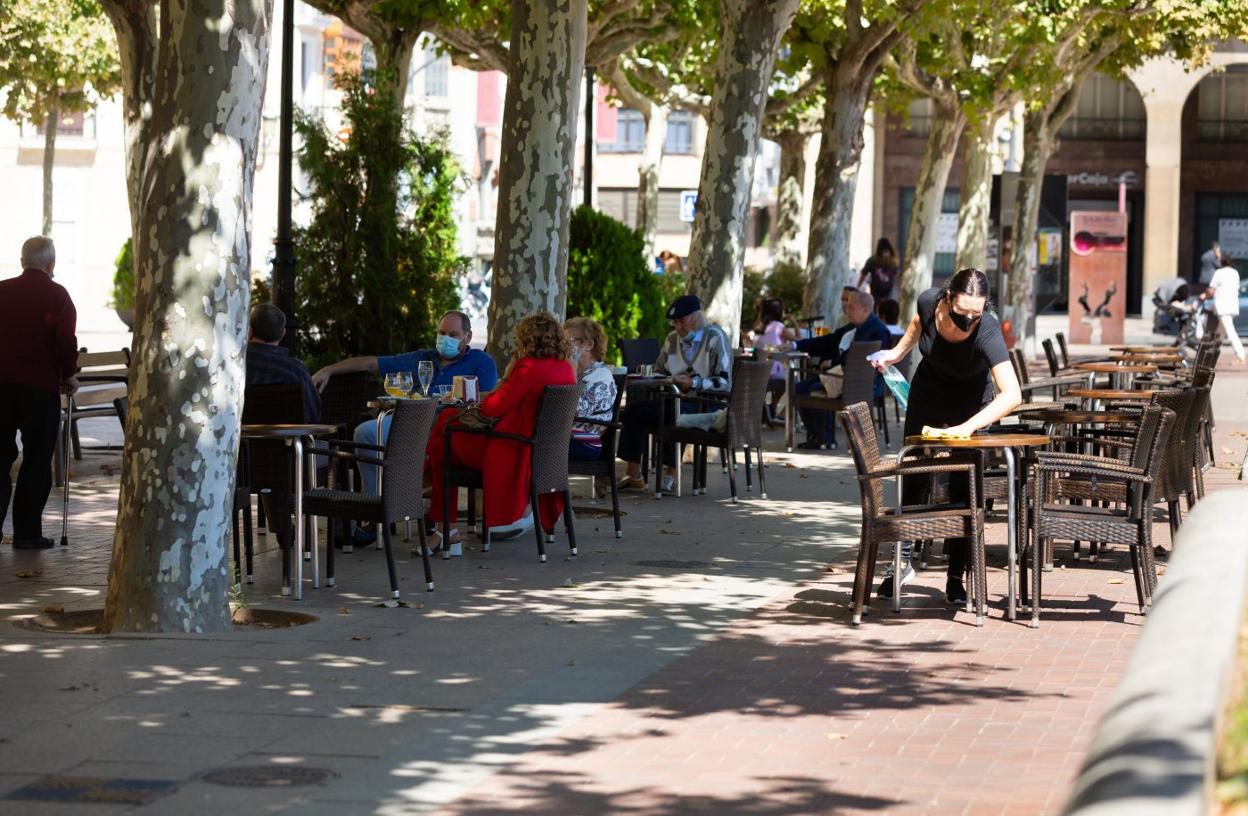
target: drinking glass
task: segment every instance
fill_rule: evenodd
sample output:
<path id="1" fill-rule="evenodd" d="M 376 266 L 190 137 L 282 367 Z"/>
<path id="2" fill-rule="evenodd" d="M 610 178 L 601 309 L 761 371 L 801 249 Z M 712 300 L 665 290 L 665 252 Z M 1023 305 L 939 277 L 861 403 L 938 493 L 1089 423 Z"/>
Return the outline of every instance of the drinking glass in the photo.
<path id="1" fill-rule="evenodd" d="M 432 360 L 421 360 L 418 365 L 418 373 L 422 394 L 428 397 L 430 384 L 433 378 L 434 372 L 434 366 Z"/>
<path id="2" fill-rule="evenodd" d="M 400 397 L 405 396 L 401 386 L 400 375 L 397 373 L 387 373 L 384 378 L 383 387 L 386 393 L 393 397 Z"/>
<path id="3" fill-rule="evenodd" d="M 414 382 L 412 372 L 408 371 L 399 372 L 399 386 L 402 391 L 404 396 L 410 396 L 414 388 Z"/>

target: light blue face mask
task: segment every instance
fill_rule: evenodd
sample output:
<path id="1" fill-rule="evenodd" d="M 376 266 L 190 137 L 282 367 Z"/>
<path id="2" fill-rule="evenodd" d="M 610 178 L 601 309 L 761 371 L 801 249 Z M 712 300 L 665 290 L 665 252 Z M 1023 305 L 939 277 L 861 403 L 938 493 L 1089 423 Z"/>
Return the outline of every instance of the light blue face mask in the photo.
<path id="1" fill-rule="evenodd" d="M 438 334 L 436 341 L 436 349 L 440 357 L 444 359 L 455 359 L 460 353 L 461 347 L 458 339 L 446 335 Z"/>
<path id="2" fill-rule="evenodd" d="M 699 342 L 702 338 L 703 333 L 703 329 L 699 328 L 691 332 L 687 335 L 687 339 L 695 343 Z"/>

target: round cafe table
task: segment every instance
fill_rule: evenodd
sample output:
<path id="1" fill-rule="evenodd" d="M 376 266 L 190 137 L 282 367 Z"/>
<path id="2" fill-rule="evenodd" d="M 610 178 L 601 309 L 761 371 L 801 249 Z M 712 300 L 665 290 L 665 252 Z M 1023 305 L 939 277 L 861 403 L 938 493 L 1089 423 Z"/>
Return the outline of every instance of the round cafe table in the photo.
<path id="1" fill-rule="evenodd" d="M 1137 353 L 1172 352 L 1176 347 L 1171 344 L 1165 345 L 1129 345 L 1109 346 L 1110 352 L 1133 353 Z"/>
<path id="2" fill-rule="evenodd" d="M 785 425 L 785 437 L 786 451 L 793 451 L 793 440 L 796 421 L 796 410 L 794 406 L 794 396 L 795 373 L 801 366 L 801 361 L 810 357 L 807 352 L 791 351 L 780 351 L 764 352 L 764 356 L 768 359 L 782 363 L 785 371 L 785 393 L 786 401 L 784 421 Z"/>
<path id="3" fill-rule="evenodd" d="M 329 424 L 309 423 L 305 424 L 242 424 L 240 436 L 244 439 L 261 439 L 282 441 L 293 450 L 292 463 L 294 488 L 293 507 L 294 517 L 294 600 L 302 600 L 303 551 L 304 547 L 303 486 L 305 470 L 313 486 L 315 486 L 316 471 L 310 451 L 305 453 L 304 440 L 310 444 L 316 436 L 327 436 L 337 431 L 337 426 Z M 319 588 L 319 560 L 313 527 L 311 552 L 313 567 L 313 588 Z M 291 594 L 291 587 L 283 585 L 282 595 Z"/>
<path id="4" fill-rule="evenodd" d="M 1110 374 L 1110 388 L 1129 388 L 1131 384 L 1131 378 L 1136 374 L 1152 374 L 1157 372 L 1157 365 L 1140 363 L 1091 362 L 1075 363 L 1072 368 L 1079 372 L 1086 372 L 1088 376 L 1088 388 L 1095 388 L 1095 378 L 1097 374 Z"/>
<path id="5" fill-rule="evenodd" d="M 1028 449 L 1046 445 L 1051 437 L 1044 433 L 978 432 L 965 439 L 930 439 L 920 435 L 906 437 L 897 455 L 899 465 L 906 453 L 918 448 L 976 449 L 1001 449 L 1006 462 L 1008 495 L 1007 500 L 1007 564 L 1008 570 L 1007 605 L 1007 618 L 1014 621 L 1016 617 L 1016 579 L 1020 526 L 1025 520 L 1025 513 L 1019 513 L 1019 496 L 1025 496 L 1026 467 L 1018 468 L 1019 455 Z M 899 613 L 901 581 L 894 581 L 893 610 Z M 900 546 L 894 546 L 894 575 L 901 575 Z M 1033 602 L 1030 628 L 1039 628 L 1039 605 Z M 1038 546 L 1035 555 L 1035 568 L 1037 577 L 1044 561 Z M 899 511 L 902 506 L 902 481 L 900 475 L 897 480 L 897 504 Z M 982 620 L 977 620 L 977 625 L 982 625 Z"/>

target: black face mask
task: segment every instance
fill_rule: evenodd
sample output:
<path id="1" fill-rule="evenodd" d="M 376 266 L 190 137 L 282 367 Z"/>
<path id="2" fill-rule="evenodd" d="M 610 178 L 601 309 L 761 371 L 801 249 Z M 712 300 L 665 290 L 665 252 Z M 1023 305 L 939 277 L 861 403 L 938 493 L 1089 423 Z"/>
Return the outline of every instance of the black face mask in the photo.
<path id="1" fill-rule="evenodd" d="M 949 316 L 954 325 L 962 331 L 969 331 L 971 327 L 979 318 L 959 313 L 954 310 L 951 301 L 948 307 Z"/>

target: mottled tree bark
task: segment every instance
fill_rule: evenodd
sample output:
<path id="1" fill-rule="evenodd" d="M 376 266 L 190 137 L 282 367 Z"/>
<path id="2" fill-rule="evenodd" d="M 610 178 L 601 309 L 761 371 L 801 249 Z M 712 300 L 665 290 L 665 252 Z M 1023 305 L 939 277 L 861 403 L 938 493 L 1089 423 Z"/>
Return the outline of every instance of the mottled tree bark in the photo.
<path id="1" fill-rule="evenodd" d="M 118 41 L 121 70 L 126 180 L 130 209 L 132 237 L 137 244 L 143 169 L 150 142 L 149 127 L 154 90 L 157 44 L 157 20 L 154 0 L 100 0 L 102 7 L 110 18 Z"/>
<path id="2" fill-rule="evenodd" d="M 777 230 L 775 264 L 803 266 L 805 261 L 804 247 L 802 243 L 804 184 L 806 169 L 805 153 L 809 135 L 801 130 L 793 129 L 776 134 L 774 140 L 780 145 L 780 176 L 777 200 Z M 795 308 L 797 304 L 790 304 L 789 308 Z"/>
<path id="3" fill-rule="evenodd" d="M 708 319 L 724 328 L 732 338 L 738 337 L 744 268 L 744 242 L 763 113 L 780 40 L 792 21 L 798 0 L 722 0 L 719 48 L 714 69 L 713 95 L 699 185 L 699 192 L 689 256 L 691 290 L 700 296 Z"/>
<path id="4" fill-rule="evenodd" d="M 498 204 L 492 290 L 488 313 L 490 330 L 487 350 L 502 367 L 510 359 L 513 349 L 511 330 L 523 316 L 544 309 L 562 318 L 565 309 L 569 226 L 574 190 L 572 173 L 584 62 L 587 21 L 587 0 L 512 0 L 510 60 L 501 139 Z"/>
<path id="5" fill-rule="evenodd" d="M 1024 116 L 1024 152 L 1016 197 L 1014 248 L 1010 263 L 1008 289 L 1004 317 L 1010 320 L 1017 345 L 1030 357 L 1034 356 L 1035 318 L 1035 280 L 1036 246 L 1041 193 L 1047 162 L 1057 147 L 1056 133 L 1074 109 L 1081 82 L 1077 82 L 1048 108 L 1027 111 Z"/>
<path id="6" fill-rule="evenodd" d="M 971 267 L 982 271 L 987 261 L 987 252 L 992 183 L 991 146 L 995 123 L 995 116 L 967 127 L 963 144 L 963 171 L 957 240 L 958 244 L 955 268 L 959 269 Z"/>
<path id="7" fill-rule="evenodd" d="M 962 112 L 936 103 L 918 180 L 916 184 L 914 201 L 908 228 L 900 296 L 901 317 L 903 325 L 914 315 L 918 296 L 932 284 L 936 234 L 948 177 L 953 162 L 958 139 L 965 126 L 965 118 Z"/>
<path id="8" fill-rule="evenodd" d="M 271 0 L 163 0 L 160 24 L 161 38 L 150 118 L 152 147 L 144 173 L 135 259 L 137 284 L 136 322 L 119 508 L 105 613 L 105 631 L 213 632 L 229 629 L 227 546 L 242 408 L 249 281 L 251 196 L 270 37 Z"/>
<path id="9" fill-rule="evenodd" d="M 827 75 L 820 147 L 817 158 L 808 247 L 805 311 L 806 315 L 823 315 L 825 325 L 833 325 L 840 319 L 840 292 L 843 287 L 854 282 L 850 259 L 850 239 L 853 209 L 864 141 L 863 128 L 875 71 L 851 70 L 850 61 L 833 66 Z"/>
<path id="10" fill-rule="evenodd" d="M 42 160 L 42 236 L 48 236 L 52 235 L 53 217 L 53 173 L 55 161 L 55 148 L 60 116 L 60 110 L 58 105 L 54 104 L 49 107 L 44 123 L 44 146 Z"/>

